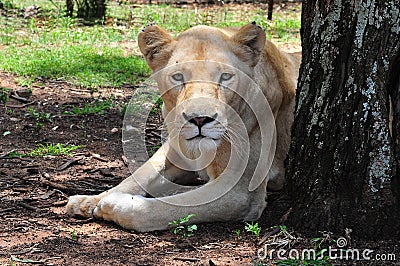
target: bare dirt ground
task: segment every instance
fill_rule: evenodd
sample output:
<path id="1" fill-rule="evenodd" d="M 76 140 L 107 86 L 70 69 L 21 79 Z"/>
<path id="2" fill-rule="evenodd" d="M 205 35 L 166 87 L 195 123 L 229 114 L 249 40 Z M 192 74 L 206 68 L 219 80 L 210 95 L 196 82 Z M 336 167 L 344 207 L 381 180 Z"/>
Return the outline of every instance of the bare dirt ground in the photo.
<path id="1" fill-rule="evenodd" d="M 25 103 L 11 98 L 7 103 L 0 106 L 0 188 L 0 265 L 26 265 L 31 263 L 47 265 L 251 265 L 258 260 L 256 251 L 265 244 L 259 242 L 264 235 L 272 231 L 271 226 L 276 225 L 284 212 L 271 208 L 260 218 L 260 225 L 263 230 L 258 238 L 244 231 L 244 223 L 219 223 L 198 225 L 198 230 L 193 237 L 183 238 L 170 232 L 137 233 L 125 230 L 111 223 L 92 220 L 77 220 L 64 214 L 64 209 L 68 196 L 79 194 L 95 194 L 114 186 L 130 174 L 122 156 L 121 135 L 120 131 L 114 132 L 113 128 L 121 129 L 122 123 L 121 106 L 129 101 L 133 88 L 124 88 L 101 90 L 102 96 L 111 95 L 118 100 L 119 105 L 101 114 L 75 116 L 63 114 L 73 106 L 83 106 L 99 95 L 91 95 L 87 91 L 60 81 L 44 81 L 32 86 L 32 94 Z M 11 151 L 22 153 L 37 147 L 41 143 L 59 143 L 85 146 L 74 152 L 73 156 L 49 156 L 42 158 L 6 158 Z M 398 241 L 394 241 L 372 243 L 358 242 L 366 247 L 381 250 L 387 253 L 399 253 Z M 17 85 L 14 81 L 14 76 L 0 72 L 0 87 L 4 87 L 23 95 L 26 89 Z M 52 122 L 43 122 L 43 126 L 40 130 L 36 128 L 36 118 L 27 115 L 29 106 L 40 112 L 50 113 Z M 312 245 L 311 240 L 300 236 L 296 236 L 297 247 L 304 248 Z M 384 264 L 360 264 L 343 262 L 335 265 L 397 265 L 388 262 Z M 273 207 L 276 196 L 271 195 L 269 205 Z M 273 265 L 272 261 L 267 260 L 264 265 Z M 11 133 L 3 136 L 4 131 Z M 239 237 L 237 230 L 242 230 Z M 12 264 L 9 258 L 14 258 Z"/>

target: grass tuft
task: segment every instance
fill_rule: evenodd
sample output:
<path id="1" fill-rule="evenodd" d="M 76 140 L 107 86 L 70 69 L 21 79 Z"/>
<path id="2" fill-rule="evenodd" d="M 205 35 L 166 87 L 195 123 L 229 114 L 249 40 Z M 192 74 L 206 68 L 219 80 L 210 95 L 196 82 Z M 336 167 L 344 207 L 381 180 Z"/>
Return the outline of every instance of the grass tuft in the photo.
<path id="1" fill-rule="evenodd" d="M 65 114 L 86 115 L 100 114 L 104 114 L 105 111 L 111 109 L 114 105 L 111 99 L 106 100 L 96 99 L 95 101 L 91 103 L 87 103 L 83 108 L 77 107 L 73 107 L 71 111 L 68 111 L 64 112 Z"/>
<path id="2" fill-rule="evenodd" d="M 85 146 L 65 145 L 59 143 L 57 144 L 45 144 L 47 145 L 39 144 L 39 145 L 36 149 L 32 149 L 30 152 L 26 153 L 12 152 L 8 154 L 7 158 L 11 158 L 30 157 L 34 158 L 37 157 L 42 158 L 46 156 L 53 156 L 64 155 L 71 156 L 73 155 L 73 151 L 83 147 Z"/>

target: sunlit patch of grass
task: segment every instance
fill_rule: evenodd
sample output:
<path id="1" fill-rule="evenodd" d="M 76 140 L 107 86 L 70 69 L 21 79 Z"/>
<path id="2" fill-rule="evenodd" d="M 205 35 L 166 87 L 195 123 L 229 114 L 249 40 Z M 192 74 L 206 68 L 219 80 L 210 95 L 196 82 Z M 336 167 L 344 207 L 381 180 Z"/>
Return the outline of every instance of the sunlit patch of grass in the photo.
<path id="1" fill-rule="evenodd" d="M 50 49 L 44 48 L 38 48 L 34 49 L 30 46 L 22 47 L 10 46 L 0 51 L 0 69 L 18 74 L 18 75 L 28 77 L 36 77 L 58 79 L 62 79 L 87 88 L 96 88 L 102 86 L 119 86 L 125 83 L 134 84 L 139 80 L 150 74 L 149 69 L 142 58 L 135 56 L 124 56 L 124 51 L 120 48 L 105 48 L 92 47 L 84 45 L 67 45 L 60 47 L 55 47 Z"/>
<path id="2" fill-rule="evenodd" d="M 120 86 L 124 84 L 134 84 L 148 76 L 150 72 L 139 52 L 136 43 L 137 35 L 142 28 L 149 23 L 154 22 L 169 31 L 174 35 L 196 25 L 206 25 L 224 27 L 238 27 L 254 21 L 266 29 L 268 39 L 283 43 L 300 43 L 299 31 L 300 27 L 300 10 L 287 10 L 274 13 L 273 21 L 267 21 L 267 10 L 251 6 L 216 5 L 211 8 L 180 8 L 169 5 L 135 5 L 119 4 L 113 1 L 108 1 L 106 25 L 96 25 L 89 27 L 82 26 L 76 18 L 65 17 L 65 1 L 57 0 L 8 0 L 12 5 L 13 9 L 7 9 L 5 15 L 0 17 L 0 70 L 12 72 L 32 82 L 37 78 L 59 79 L 92 89 L 104 86 Z M 19 16 L 21 8 L 34 5 L 40 6 L 39 17 L 25 19 Z M 121 43 L 127 43 L 134 48 L 128 51 L 122 47 Z"/>
<path id="3" fill-rule="evenodd" d="M 269 39 L 281 39 L 282 42 L 300 42 L 300 37 L 299 33 L 301 18 L 301 13 L 297 10 L 292 10 L 292 12 L 275 12 L 272 22 L 267 20 L 267 10 L 263 10 L 255 8 L 251 9 L 231 9 L 229 5 L 218 7 L 217 5 L 212 9 L 186 9 L 163 5 L 153 6 L 145 5 L 141 8 L 131 9 L 131 15 L 133 19 L 134 25 L 138 25 L 139 20 L 143 25 L 153 22 L 175 34 L 194 26 L 199 25 L 205 25 L 221 27 L 239 27 L 254 21 L 265 29 Z M 140 29 L 140 27 L 133 31 L 137 34 Z M 125 16 L 128 16 L 126 11 L 125 9 Z"/>
<path id="4" fill-rule="evenodd" d="M 56 155 L 64 155 L 73 156 L 72 151 L 84 147 L 82 146 L 68 145 L 64 145 L 59 143 L 57 144 L 50 144 L 42 145 L 44 144 L 39 144 L 38 148 L 35 149 L 31 151 L 27 154 L 29 157 L 42 157 L 51 155 L 55 156 Z"/>
<path id="5" fill-rule="evenodd" d="M 33 157 L 31 158 L 37 157 L 41 158 L 47 156 L 52 156 L 63 155 L 72 156 L 73 154 L 72 152 L 80 148 L 84 147 L 85 146 L 66 145 L 58 143 L 56 144 L 45 144 L 47 145 L 39 144 L 39 146 L 35 149 L 33 149 L 27 153 L 12 152 L 6 157 L 10 158 L 29 157 Z"/>
<path id="6" fill-rule="evenodd" d="M 98 99 L 91 103 L 87 103 L 84 107 L 73 107 L 71 111 L 67 111 L 64 113 L 68 114 L 83 115 L 102 114 L 107 110 L 111 109 L 113 107 L 113 103 L 112 100 L 104 100 Z"/>

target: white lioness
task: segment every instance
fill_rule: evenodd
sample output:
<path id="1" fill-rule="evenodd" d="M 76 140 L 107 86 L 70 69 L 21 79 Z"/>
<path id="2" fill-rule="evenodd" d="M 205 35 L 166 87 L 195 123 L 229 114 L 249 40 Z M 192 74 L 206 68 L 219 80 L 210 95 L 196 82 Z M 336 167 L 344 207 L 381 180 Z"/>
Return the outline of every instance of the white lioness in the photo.
<path id="1" fill-rule="evenodd" d="M 131 176 L 112 189 L 95 196 L 79 195 L 70 197 L 66 210 L 71 215 L 102 218 L 116 223 L 125 228 L 142 232 L 167 229 L 169 222 L 194 213 L 191 223 L 223 221 L 257 220 L 266 206 L 267 183 L 269 189 L 277 190 L 282 187 L 284 175 L 283 161 L 288 150 L 290 139 L 290 129 L 293 119 L 295 91 L 298 74 L 298 59 L 281 51 L 266 39 L 265 32 L 254 23 L 238 29 L 222 29 L 204 26 L 193 27 L 175 38 L 156 25 L 147 26 L 139 35 L 138 45 L 153 73 L 163 99 L 163 114 L 166 119 L 170 139 L 159 150 Z M 199 179 L 205 180 L 207 184 L 197 187 L 182 186 L 177 189 L 176 183 L 181 185 L 190 184 Z M 263 154 L 264 141 L 275 146 L 267 148 L 273 154 Z M 262 133 L 268 131 L 268 141 Z M 258 169 L 258 165 L 265 166 Z"/>

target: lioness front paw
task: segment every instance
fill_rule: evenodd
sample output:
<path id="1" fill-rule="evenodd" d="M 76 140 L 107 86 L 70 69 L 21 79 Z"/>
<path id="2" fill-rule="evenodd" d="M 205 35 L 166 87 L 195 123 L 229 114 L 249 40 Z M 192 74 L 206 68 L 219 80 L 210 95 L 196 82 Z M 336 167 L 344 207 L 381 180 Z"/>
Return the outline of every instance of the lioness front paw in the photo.
<path id="1" fill-rule="evenodd" d="M 71 216 L 76 216 L 85 217 L 89 218 L 93 216 L 94 209 L 95 209 L 99 201 L 99 197 L 95 196 L 77 195 L 75 196 L 71 196 L 66 206 L 66 213 L 70 215 Z"/>
<path id="2" fill-rule="evenodd" d="M 114 193 L 107 196 L 100 201 L 94 211 L 94 216 L 105 220 L 112 221 L 127 229 L 133 229 L 138 231 L 142 231 L 142 227 L 144 226 L 141 221 L 140 210 L 144 210 L 146 202 L 145 198 L 140 196 L 123 193 Z"/>

